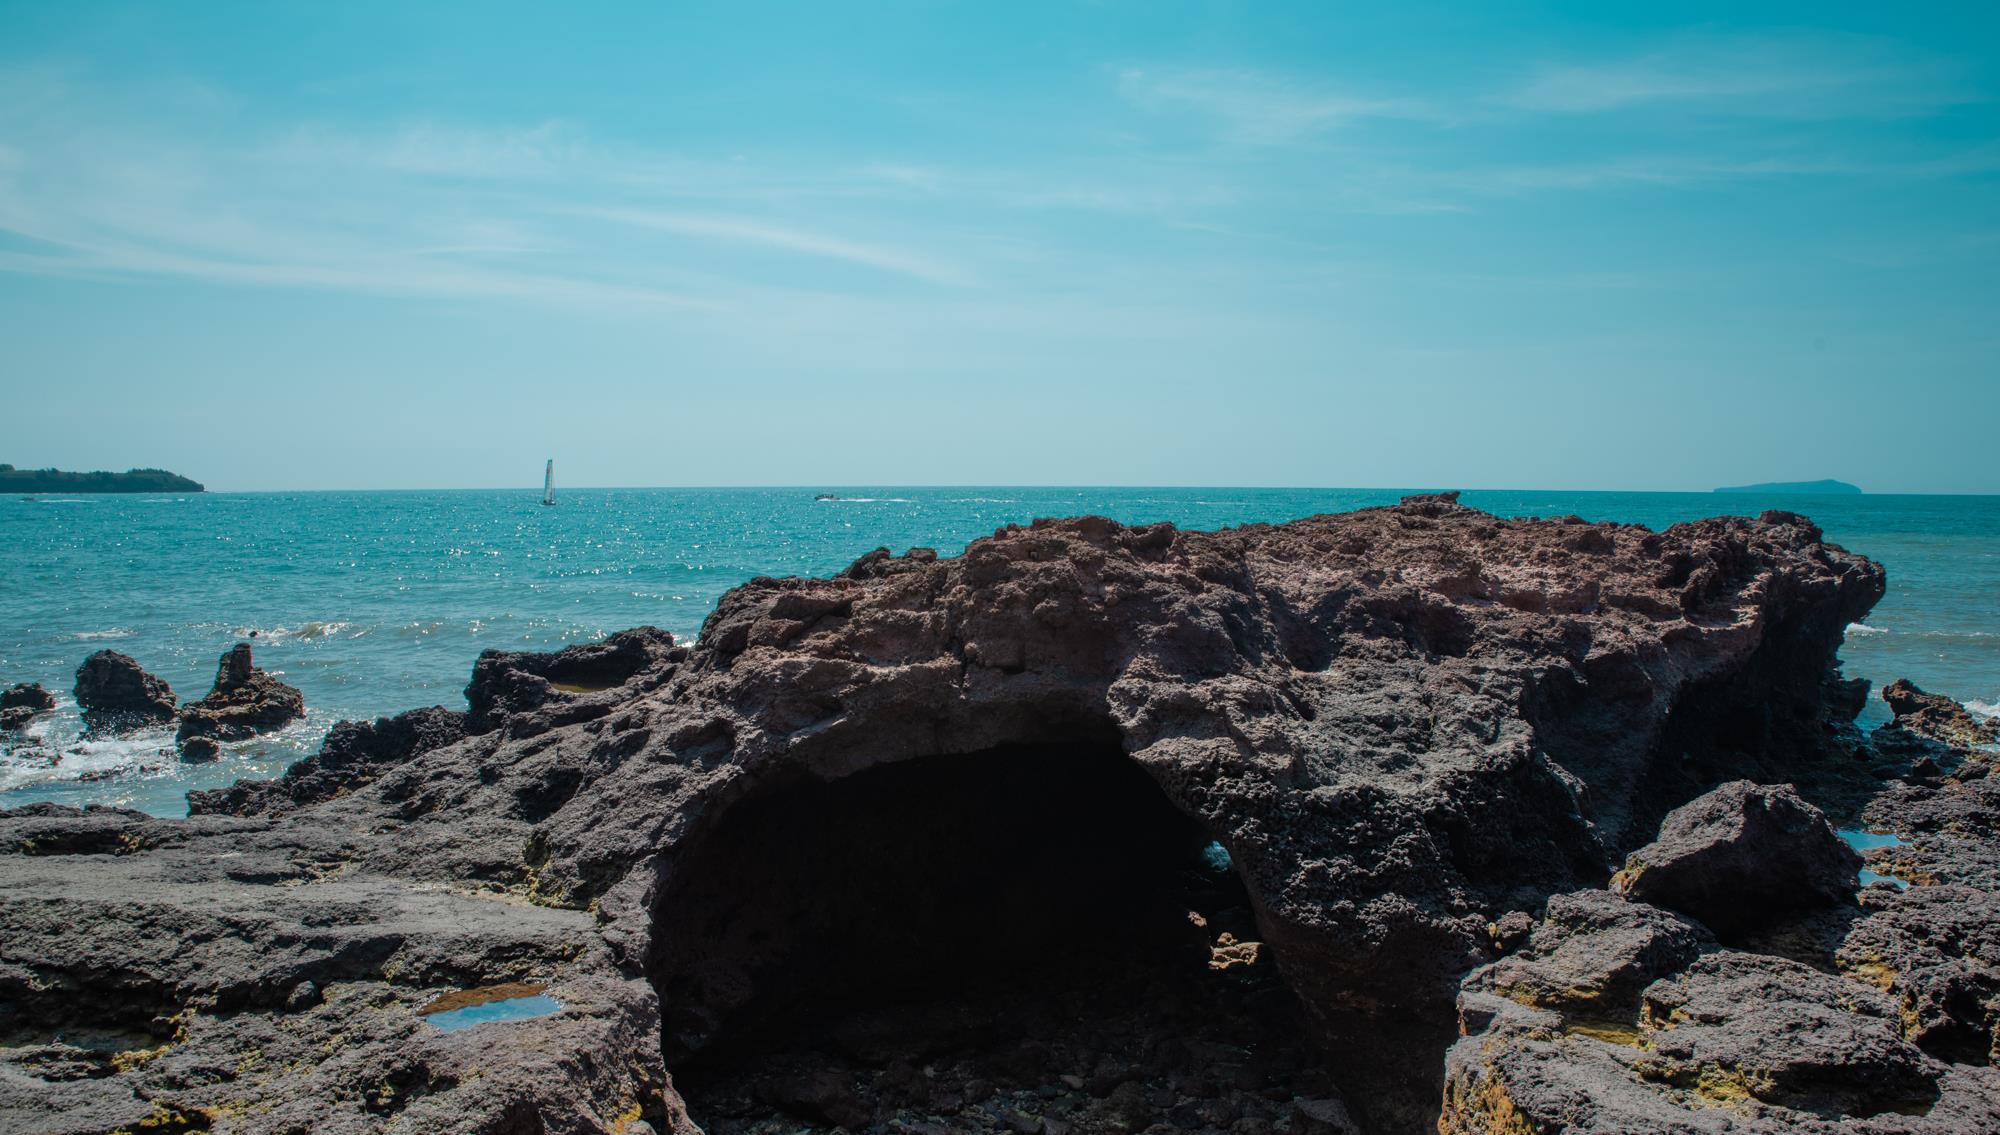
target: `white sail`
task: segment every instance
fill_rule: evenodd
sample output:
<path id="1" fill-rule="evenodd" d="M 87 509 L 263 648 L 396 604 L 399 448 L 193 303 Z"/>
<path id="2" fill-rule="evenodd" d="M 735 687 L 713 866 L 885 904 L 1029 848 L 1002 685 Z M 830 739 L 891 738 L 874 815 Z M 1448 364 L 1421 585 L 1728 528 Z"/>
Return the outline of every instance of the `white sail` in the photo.
<path id="1" fill-rule="evenodd" d="M 553 505 L 555 501 L 553 482 L 553 459 L 549 459 L 545 468 L 544 496 L 542 501 L 543 505 Z"/>

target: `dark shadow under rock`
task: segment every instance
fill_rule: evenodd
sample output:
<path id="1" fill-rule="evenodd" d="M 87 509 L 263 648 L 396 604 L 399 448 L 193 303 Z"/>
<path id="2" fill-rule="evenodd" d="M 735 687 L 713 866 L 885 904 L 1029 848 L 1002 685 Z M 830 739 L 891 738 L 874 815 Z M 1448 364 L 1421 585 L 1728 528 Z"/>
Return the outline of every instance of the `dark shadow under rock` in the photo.
<path id="1" fill-rule="evenodd" d="M 1342 1111 L 1301 1012 L 1257 932 L 1240 879 L 1139 769 L 1113 750 L 1082 745 L 919 759 L 828 783 L 799 784 L 735 804 L 666 885 L 656 978 L 667 1014 L 664 1048 L 692 1116 L 712 1135 L 814 1129 L 1039 1132 L 1134 1132 L 1161 1121 L 1198 1128 L 1269 1130 L 1305 1099 Z"/>

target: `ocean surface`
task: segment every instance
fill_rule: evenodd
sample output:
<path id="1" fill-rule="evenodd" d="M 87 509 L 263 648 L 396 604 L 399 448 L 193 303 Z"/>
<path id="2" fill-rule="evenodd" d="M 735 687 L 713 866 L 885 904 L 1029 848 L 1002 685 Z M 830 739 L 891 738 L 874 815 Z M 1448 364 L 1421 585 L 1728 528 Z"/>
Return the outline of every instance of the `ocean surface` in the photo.
<path id="1" fill-rule="evenodd" d="M 807 488 L 565 490 L 556 507 L 541 507 L 538 490 L 0 497 L 0 685 L 37 680 L 59 697 L 59 711 L 36 720 L 25 737 L 0 737 L 0 807 L 42 800 L 127 806 L 166 816 L 185 814 L 185 791 L 275 774 L 316 748 L 331 723 L 439 703 L 460 709 L 474 657 L 485 648 L 554 648 L 649 623 L 691 640 L 723 591 L 757 575 L 824 575 L 875 547 L 933 546 L 944 556 L 1008 523 L 1081 513 L 1204 529 L 1392 503 L 1410 489 Z M 1850 626 L 1842 656 L 1848 673 L 1882 684 L 1900 675 L 1990 713 L 2000 701 L 2000 496 L 1818 496 L 1467 491 L 1461 502 L 1505 516 L 1579 516 L 1661 526 L 1692 518 L 1784 508 L 1810 515 L 1834 541 L 1885 564 L 1891 590 L 1864 625 Z M 107 646 L 131 655 L 189 700 L 207 693 L 223 650 L 248 638 L 258 663 L 305 693 L 308 719 L 278 734 L 230 747 L 215 765 L 180 766 L 165 728 L 109 739 L 85 738 L 70 693 L 78 663 Z M 1887 717 L 1874 698 L 1864 719 Z"/>

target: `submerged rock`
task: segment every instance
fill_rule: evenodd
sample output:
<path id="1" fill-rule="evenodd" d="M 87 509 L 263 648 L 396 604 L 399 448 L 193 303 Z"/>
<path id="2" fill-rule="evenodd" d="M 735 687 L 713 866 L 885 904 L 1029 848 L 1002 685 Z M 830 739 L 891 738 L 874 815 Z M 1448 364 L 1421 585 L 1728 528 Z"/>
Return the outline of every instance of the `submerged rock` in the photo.
<path id="1" fill-rule="evenodd" d="M 1834 547 L 1796 516 L 1708 520 L 1665 529 L 1491 517 L 1445 495 L 1348 514 L 1204 533 L 1083 518 L 1004 528 L 955 557 L 869 555 L 836 579 L 755 579 L 723 596 L 691 649 L 649 628 L 553 654 L 489 653 L 478 660 L 464 716 L 442 709 L 334 730 L 323 752 L 276 781 L 201 795 L 108 876 L 91 857 L 42 857 L 33 875 L 0 871 L 1 994 L 38 989 L 24 1021 L 50 1028 L 98 994 L 75 959 L 103 960 L 160 1017 L 189 1014 L 188 1038 L 166 1056 L 92 1079 L 89 1092 L 232 1114 L 312 1115 L 314 1131 L 364 1130 L 387 1115 L 435 1132 L 612 1131 L 638 1117 L 661 1131 L 692 1132 L 667 1068 L 696 1069 L 820 1008 L 890 1002 L 1006 980 L 1036 989 L 1035 966 L 1074 966 L 1107 902 L 1207 878 L 1202 849 L 1219 841 L 1240 897 L 1203 915 L 1251 950 L 1210 971 L 1220 939 L 1175 910 L 1172 950 L 1246 1018 L 1324 1045 L 1326 1071 L 1263 1071 L 1188 1023 L 1078 1039 L 1067 1067 L 1020 1044 L 1046 1028 L 964 1042 L 1021 1053 L 1033 1082 L 968 1077 L 957 1107 L 982 1094 L 1044 1124 L 1069 1075 L 1097 1087 L 1107 1057 L 1146 1063 L 1166 1079 L 1101 1084 L 1135 1126 L 1270 1122 L 1221 1094 L 1206 1069 L 1221 1068 L 1279 1099 L 1345 1100 L 1353 1125 L 1374 1135 L 1434 1128 L 1461 976 L 1490 960 L 1502 917 L 1602 881 L 1669 811 L 1726 779 L 1843 768 L 1826 715 L 1840 636 L 1882 593 L 1880 568 Z M 456 986 L 539 980 L 570 1007 L 564 1014 L 410 1042 L 408 1006 L 449 975 Z M 306 979 L 324 993 L 311 1024 L 388 1067 L 394 1098 L 383 1104 L 356 1057 L 230 1079 L 192 1072 L 237 1067 L 286 1012 L 284 991 Z M 1532 946 L 1531 963 L 1601 970 L 1607 1004 L 1686 952 L 1668 915 L 1655 954 Z M 561 949 L 487 918 L 470 937 L 460 915 L 483 904 L 560 921 Z M 55 1123 L 54 1088 L 16 1113 L 25 1131 Z M 237 945 L 238 922 L 259 942 L 328 942 L 263 957 Z M 715 1101 L 754 1126 L 776 1103 L 752 1096 Z M 68 879 L 102 900 L 77 904 Z"/>
<path id="2" fill-rule="evenodd" d="M 253 665 L 251 645 L 239 642 L 222 656 L 213 688 L 201 701 L 189 703 L 181 709 L 177 739 L 184 744 L 191 738 L 208 738 L 220 741 L 240 740 L 281 728 L 304 715 L 304 701 L 301 692 Z"/>
<path id="3" fill-rule="evenodd" d="M 221 754 L 221 745 L 212 737 L 198 735 L 182 739 L 178 742 L 181 761 L 192 764 L 209 763 L 218 760 Z"/>
<path id="4" fill-rule="evenodd" d="M 1739 780 L 1717 788 L 1668 815 L 1657 840 L 1633 853 L 1612 885 L 1631 899 L 1688 913 L 1722 936 L 1736 934 L 1804 909 L 1851 901 L 1861 858 L 1841 840 L 1819 810 L 1801 799 L 1790 786 L 1769 786 Z"/>
<path id="5" fill-rule="evenodd" d="M 89 728 L 116 732 L 147 725 L 168 723 L 175 717 L 176 698 L 168 683 L 148 673 L 133 658 L 108 648 L 91 655 L 78 667 L 74 694 Z"/>

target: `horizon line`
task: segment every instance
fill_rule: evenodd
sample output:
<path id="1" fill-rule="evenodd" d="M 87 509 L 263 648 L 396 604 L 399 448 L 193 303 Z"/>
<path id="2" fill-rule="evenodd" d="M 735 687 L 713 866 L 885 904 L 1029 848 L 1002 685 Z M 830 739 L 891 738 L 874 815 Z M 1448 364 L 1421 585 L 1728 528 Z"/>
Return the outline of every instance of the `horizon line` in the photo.
<path id="1" fill-rule="evenodd" d="M 1969 497 L 2000 496 L 2000 488 L 1980 490 L 1863 490 L 1855 494 L 1742 490 L 1738 487 L 1701 489 L 1561 488 L 1468 486 L 1446 487 L 1375 485 L 1167 483 L 967 482 L 891 483 L 802 484 L 790 483 L 576 485 L 558 492 L 652 491 L 782 491 L 989 489 L 1065 490 L 1129 490 L 1138 489 L 1325 492 L 1638 494 L 1698 496 L 1787 496 L 1844 499 L 1863 497 L 1962 496 Z M 60 490 L 22 493 L 0 493 L 13 496 L 127 496 L 264 495 L 313 493 L 506 492 L 539 493 L 541 486 L 521 485 L 280 488 L 205 488 L 198 493 L 185 490 L 66 493 Z"/>

